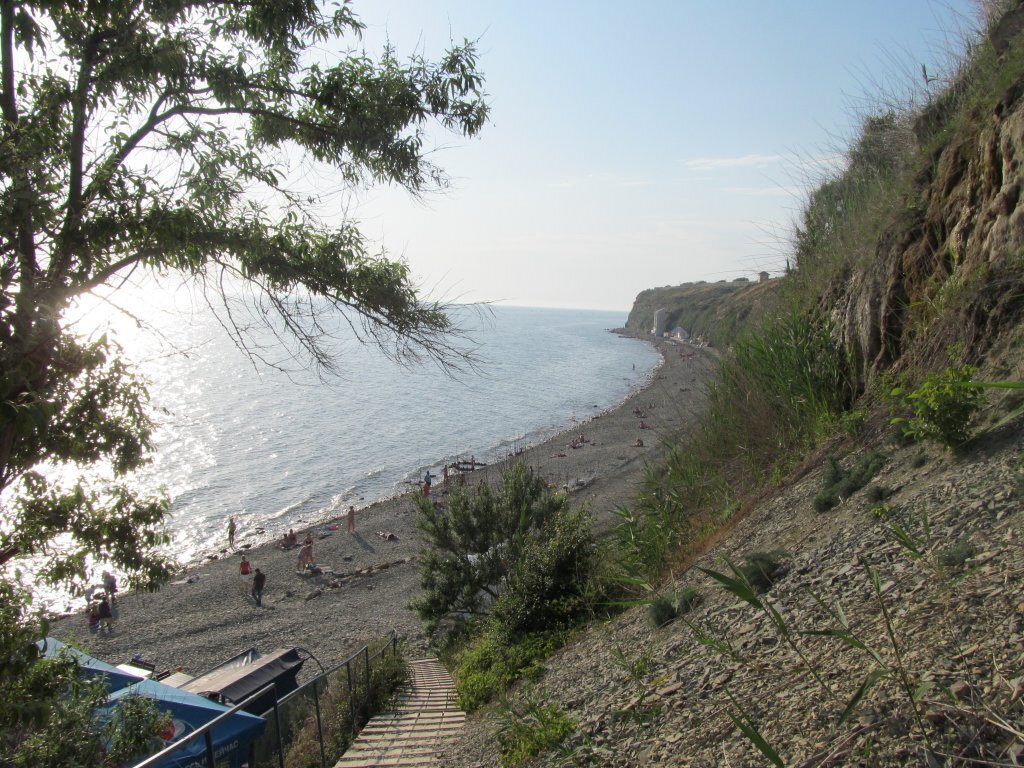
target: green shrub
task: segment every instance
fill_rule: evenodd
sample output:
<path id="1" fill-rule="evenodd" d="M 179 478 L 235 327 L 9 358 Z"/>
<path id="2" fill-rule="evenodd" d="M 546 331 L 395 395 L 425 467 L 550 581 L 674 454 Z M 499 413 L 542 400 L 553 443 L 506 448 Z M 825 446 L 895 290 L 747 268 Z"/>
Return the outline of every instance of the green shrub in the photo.
<path id="1" fill-rule="evenodd" d="M 852 469 L 845 473 L 835 460 L 830 457 L 823 481 L 824 488 L 813 500 L 814 509 L 820 513 L 833 508 L 841 501 L 847 499 L 863 487 L 874 477 L 884 464 L 886 459 L 885 455 L 877 451 L 871 451 L 860 459 Z"/>
<path id="2" fill-rule="evenodd" d="M 865 493 L 865 496 L 870 503 L 875 504 L 880 503 L 892 495 L 893 491 L 885 486 L 875 484 L 868 487 Z"/>
<path id="3" fill-rule="evenodd" d="M 550 492 L 543 479 L 521 461 L 517 461 L 503 473 L 501 486 L 493 489 L 484 482 L 473 493 L 457 486 L 452 489 L 446 507 L 437 506 L 428 498 L 417 496 L 417 525 L 422 532 L 425 544 L 420 558 L 421 596 L 410 604 L 432 631 L 442 622 L 457 617 L 489 614 L 492 602 L 497 599 L 510 572 L 521 559 L 523 547 L 564 507 L 565 497 Z"/>
<path id="4" fill-rule="evenodd" d="M 700 599 L 698 590 L 694 587 L 687 587 L 680 591 L 660 595 L 652 601 L 648 609 L 648 615 L 651 622 L 656 628 L 663 626 L 689 611 L 698 604 Z"/>
<path id="5" fill-rule="evenodd" d="M 514 767 L 561 743 L 575 729 L 575 722 L 555 705 L 529 699 L 517 707 L 506 704 L 501 711 L 501 724 L 498 737 L 502 766 Z"/>
<path id="6" fill-rule="evenodd" d="M 592 519 L 582 510 L 556 512 L 536 535 L 529 537 L 522 547 L 521 555 L 511 569 L 504 588 L 492 607 L 492 618 L 501 631 L 510 636 L 525 632 L 546 631 L 569 624 L 588 610 L 586 599 L 595 550 L 591 529 Z"/>
<path id="7" fill-rule="evenodd" d="M 566 634 L 561 632 L 526 634 L 512 638 L 495 629 L 494 624 L 489 624 L 487 631 L 469 644 L 461 656 L 456 669 L 456 688 L 459 706 L 468 712 L 474 711 L 507 690 L 517 680 L 543 670 L 540 662 L 565 642 Z"/>
<path id="8" fill-rule="evenodd" d="M 968 535 L 963 535 L 957 539 L 954 543 L 940 550 L 936 554 L 936 561 L 939 566 L 950 569 L 956 569 L 961 567 L 972 557 L 977 553 L 977 549 L 969 540 Z"/>
<path id="9" fill-rule="evenodd" d="M 928 375 L 917 389 L 908 392 L 903 388 L 898 388 L 892 392 L 912 415 L 893 419 L 893 423 L 902 425 L 902 432 L 916 440 L 934 440 L 952 449 L 959 449 L 969 438 L 968 426 L 972 417 L 984 401 L 984 392 L 971 381 L 976 370 L 971 366 L 951 367 L 940 373 Z"/>
<path id="10" fill-rule="evenodd" d="M 767 592 L 774 584 L 788 573 L 789 567 L 785 560 L 789 554 L 781 550 L 774 550 L 767 552 L 754 552 L 747 555 L 745 561 L 738 569 L 743 578 L 758 592 Z"/>

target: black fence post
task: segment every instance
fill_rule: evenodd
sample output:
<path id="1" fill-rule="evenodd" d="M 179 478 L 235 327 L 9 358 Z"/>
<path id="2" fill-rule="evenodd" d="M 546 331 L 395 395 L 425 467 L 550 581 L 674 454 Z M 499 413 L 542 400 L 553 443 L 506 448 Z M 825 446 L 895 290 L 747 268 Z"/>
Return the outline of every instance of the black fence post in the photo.
<path id="1" fill-rule="evenodd" d="M 365 673 L 365 695 L 368 702 L 370 699 L 370 692 L 371 688 L 370 677 L 370 667 L 369 650 L 368 645 L 364 647 L 364 655 L 366 668 Z"/>
<path id="2" fill-rule="evenodd" d="M 350 706 L 351 725 L 353 737 L 358 729 L 357 728 L 355 701 L 355 695 L 353 687 L 353 681 L 350 660 L 346 662 L 347 681 Z"/>
<path id="3" fill-rule="evenodd" d="M 318 738 L 320 748 L 322 768 L 327 768 L 326 756 L 324 742 L 322 725 L 317 682 L 314 678 L 312 689 L 313 687 L 313 691 L 316 719 Z"/>
<path id="4" fill-rule="evenodd" d="M 206 750 L 207 765 L 212 767 L 215 766 L 214 755 L 212 729 L 205 731 L 204 737 Z"/>
<path id="5" fill-rule="evenodd" d="M 275 697 L 273 706 L 275 726 L 277 735 L 277 748 L 279 760 L 279 768 L 284 768 L 284 758 L 283 735 L 281 729 L 281 723 L 280 710 L 277 698 Z"/>

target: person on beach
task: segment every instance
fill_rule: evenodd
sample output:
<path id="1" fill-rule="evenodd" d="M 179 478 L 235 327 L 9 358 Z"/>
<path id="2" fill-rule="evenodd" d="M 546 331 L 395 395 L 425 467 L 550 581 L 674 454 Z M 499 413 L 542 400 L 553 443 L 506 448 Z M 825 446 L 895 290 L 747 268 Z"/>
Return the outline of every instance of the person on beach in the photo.
<path id="1" fill-rule="evenodd" d="M 423 494 L 425 497 L 429 497 L 433 475 L 428 470 L 425 474 L 423 481 Z"/>
<path id="2" fill-rule="evenodd" d="M 288 548 L 293 548 L 298 545 L 298 541 L 297 536 L 293 529 L 289 529 L 287 536 L 287 540 Z"/>
<path id="3" fill-rule="evenodd" d="M 98 603 L 91 601 L 87 607 L 88 626 L 90 633 L 94 634 L 98 631 L 100 619 L 99 616 Z"/>
<path id="4" fill-rule="evenodd" d="M 246 556 L 243 554 L 239 570 L 241 576 L 244 578 L 248 577 L 252 572 L 251 565 Z"/>
<path id="5" fill-rule="evenodd" d="M 105 592 L 111 602 L 116 601 L 117 585 L 116 577 L 110 572 L 105 570 L 102 574 L 102 580 Z"/>
<path id="6" fill-rule="evenodd" d="M 230 516 L 228 523 L 228 540 L 229 548 L 234 548 L 234 544 L 236 529 L 236 525 L 235 521 L 234 516 Z"/>
<path id="7" fill-rule="evenodd" d="M 311 535 L 308 534 L 300 550 L 297 567 L 298 572 L 304 572 L 308 564 L 312 563 L 313 557 L 313 541 Z"/>
<path id="8" fill-rule="evenodd" d="M 113 614 L 109 603 L 106 594 L 103 594 L 100 599 L 97 610 L 98 616 L 98 629 L 103 630 L 112 631 L 112 624 Z"/>
<path id="9" fill-rule="evenodd" d="M 251 594 L 258 607 L 262 605 L 262 596 L 265 584 L 266 578 L 265 574 L 257 567 L 255 570 Z"/>
<path id="10" fill-rule="evenodd" d="M 347 514 L 347 532 L 351 534 L 355 534 L 355 513 L 354 506 L 350 505 Z"/>

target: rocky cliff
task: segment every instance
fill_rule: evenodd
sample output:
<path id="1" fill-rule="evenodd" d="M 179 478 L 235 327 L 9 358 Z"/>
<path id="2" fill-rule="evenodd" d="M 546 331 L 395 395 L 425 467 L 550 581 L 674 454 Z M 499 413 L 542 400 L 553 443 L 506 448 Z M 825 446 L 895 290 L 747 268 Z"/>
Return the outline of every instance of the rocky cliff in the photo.
<path id="1" fill-rule="evenodd" d="M 667 313 L 667 328 L 682 327 L 695 337 L 703 337 L 714 346 L 726 347 L 747 327 L 756 326 L 770 306 L 780 284 L 777 280 L 760 283 L 743 280 L 730 281 L 689 283 L 645 290 L 636 297 L 627 321 L 627 329 L 639 333 L 651 332 L 655 311 L 665 309 Z"/>

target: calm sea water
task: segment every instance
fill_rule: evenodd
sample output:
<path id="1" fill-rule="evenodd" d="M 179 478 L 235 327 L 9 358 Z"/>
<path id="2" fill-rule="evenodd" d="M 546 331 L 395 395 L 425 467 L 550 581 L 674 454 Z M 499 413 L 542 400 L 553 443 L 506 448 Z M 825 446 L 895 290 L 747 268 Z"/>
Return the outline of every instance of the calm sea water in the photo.
<path id="1" fill-rule="evenodd" d="M 608 332 L 625 324 L 626 313 L 497 307 L 489 317 L 468 314 L 481 361 L 478 372 L 451 379 L 430 365 L 408 369 L 387 360 L 378 350 L 354 342 L 344 347 L 341 377 L 324 383 L 307 370 L 284 374 L 255 366 L 232 343 L 212 314 L 200 312 L 161 329 L 162 339 L 147 334 L 123 341 L 126 356 L 137 360 L 148 379 L 157 422 L 155 459 L 135 480 L 144 490 L 164 487 L 172 500 L 173 555 L 187 563 L 225 546 L 227 517 L 236 516 L 238 542 L 259 542 L 279 537 L 285 529 L 310 524 L 404 491 L 429 469 L 439 475 L 443 463 L 462 457 L 488 462 L 540 441 L 619 403 L 647 380 L 660 358 L 651 345 Z"/>

